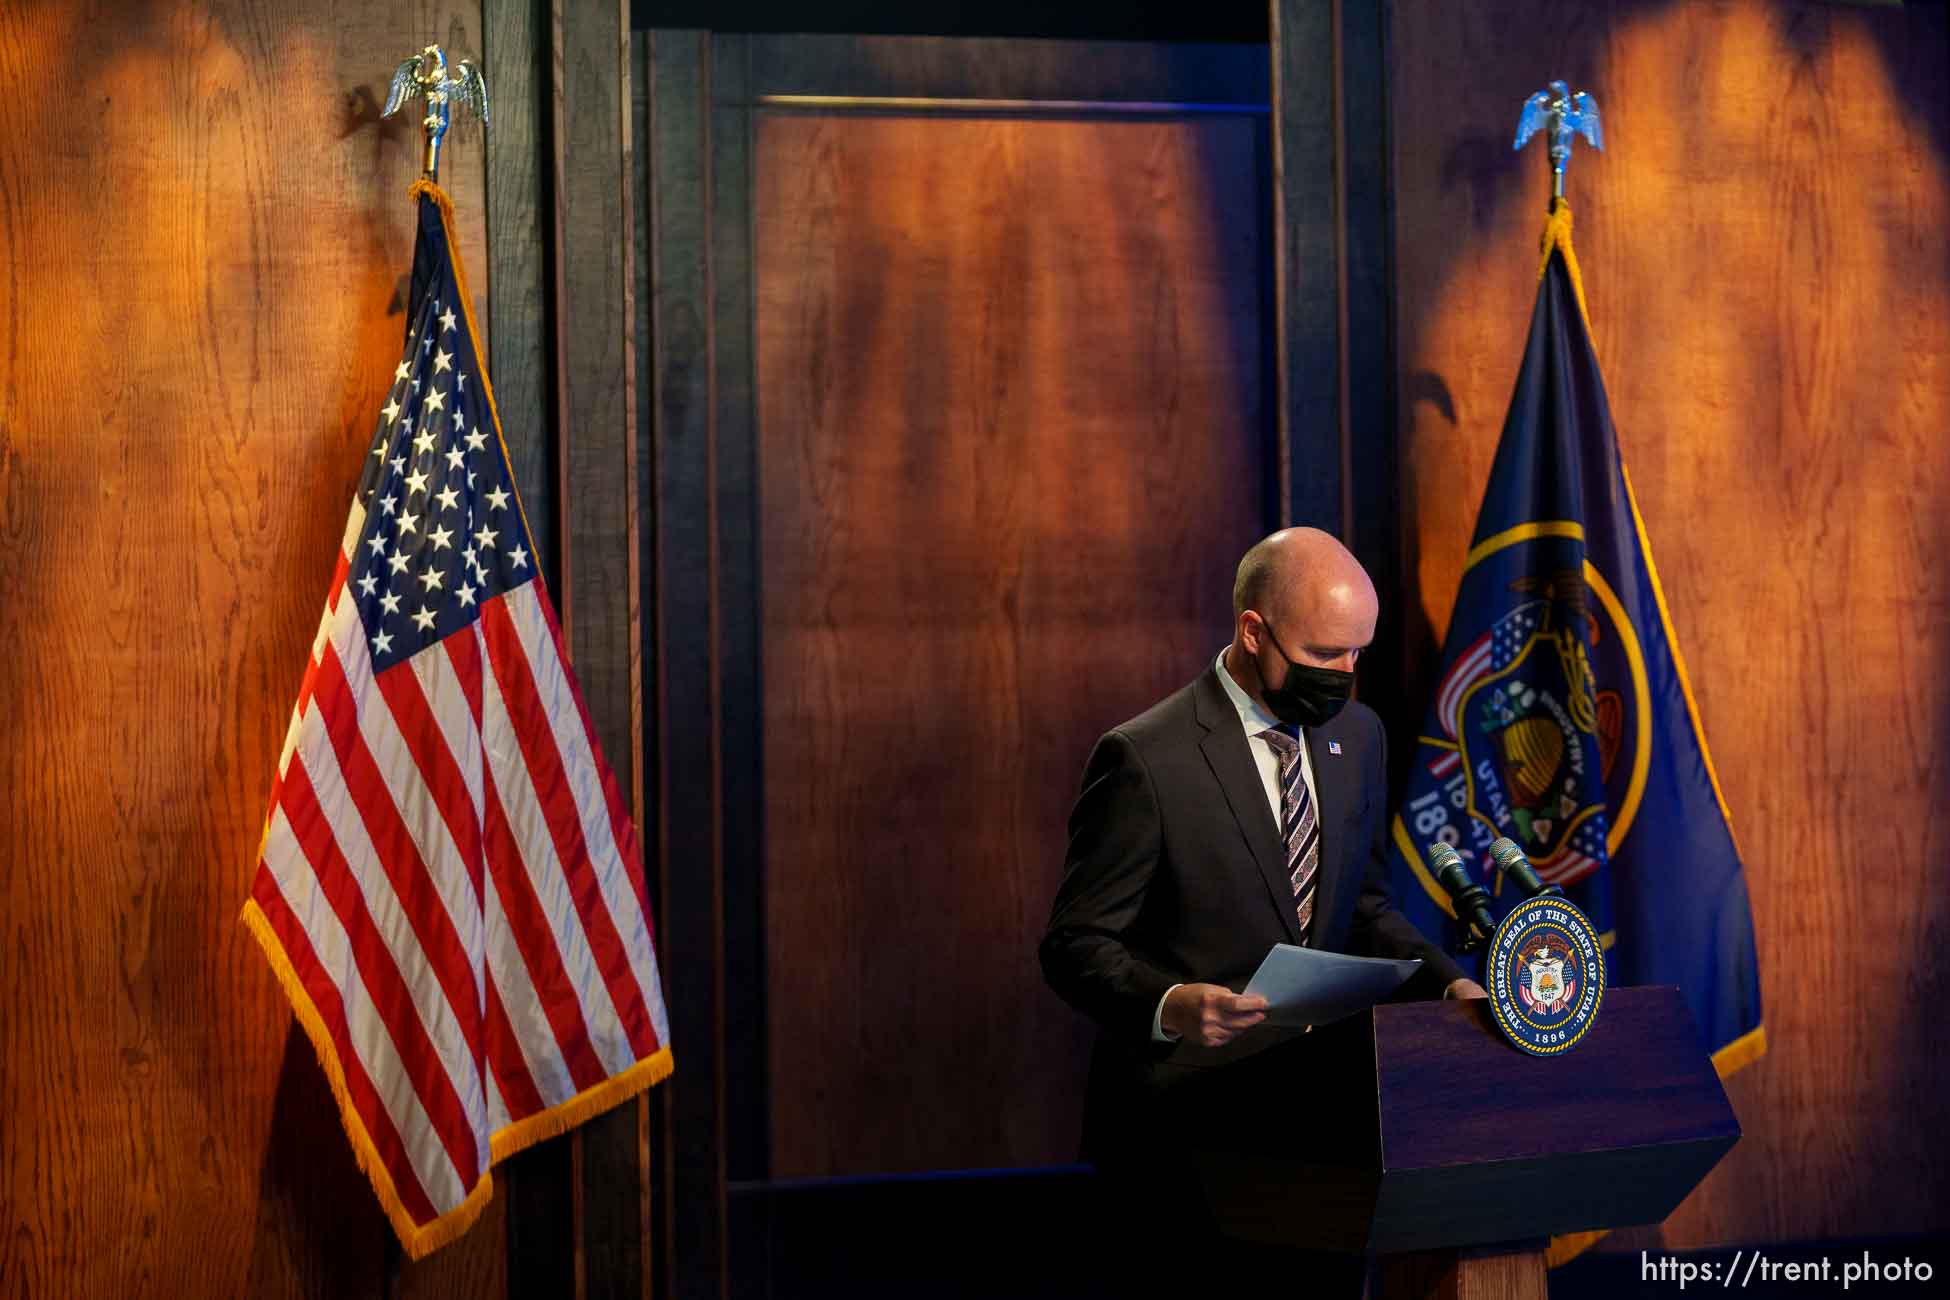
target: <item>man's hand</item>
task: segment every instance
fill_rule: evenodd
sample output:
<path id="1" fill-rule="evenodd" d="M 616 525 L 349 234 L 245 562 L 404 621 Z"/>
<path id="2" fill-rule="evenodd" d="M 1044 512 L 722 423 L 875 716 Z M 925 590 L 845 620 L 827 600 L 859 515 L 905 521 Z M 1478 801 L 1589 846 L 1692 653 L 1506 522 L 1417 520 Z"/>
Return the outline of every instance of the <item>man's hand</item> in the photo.
<path id="1" fill-rule="evenodd" d="M 1174 988 L 1165 999 L 1161 1020 L 1165 1032 L 1181 1039 L 1207 1046 L 1220 1046 L 1263 1020 L 1267 1001 L 1261 996 L 1236 995 L 1223 986 L 1203 983 L 1187 983 Z"/>
<path id="2" fill-rule="evenodd" d="M 1475 981 L 1465 977 L 1452 982 L 1445 989 L 1443 995 L 1444 999 L 1482 999 L 1488 996 L 1486 990 Z"/>

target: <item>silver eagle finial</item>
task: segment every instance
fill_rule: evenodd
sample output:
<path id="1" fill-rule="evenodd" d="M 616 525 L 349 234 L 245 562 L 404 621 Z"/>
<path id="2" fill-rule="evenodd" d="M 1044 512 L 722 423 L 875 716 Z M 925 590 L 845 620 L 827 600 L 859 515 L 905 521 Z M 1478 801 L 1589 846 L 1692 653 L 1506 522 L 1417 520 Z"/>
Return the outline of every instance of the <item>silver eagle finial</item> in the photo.
<path id="1" fill-rule="evenodd" d="M 451 121 L 452 111 L 456 106 L 472 113 L 485 125 L 488 120 L 488 99 L 486 84 L 478 68 L 468 60 L 456 61 L 452 77 L 448 75 L 446 57 L 438 45 L 431 45 L 402 63 L 395 71 L 382 117 L 391 117 L 408 99 L 421 94 L 427 101 L 427 113 L 422 123 L 426 133 L 424 176 L 436 181 L 440 147 Z"/>
<path id="2" fill-rule="evenodd" d="M 1582 134 L 1594 148 L 1603 149 L 1599 110 L 1596 100 L 1587 92 L 1571 92 L 1566 82 L 1553 79 L 1546 89 L 1536 92 L 1525 101 L 1518 123 L 1513 149 L 1521 150 L 1531 137 L 1548 124 L 1549 130 L 1549 156 L 1553 178 L 1553 199 L 1562 199 L 1564 172 L 1571 155 L 1574 136 Z"/>

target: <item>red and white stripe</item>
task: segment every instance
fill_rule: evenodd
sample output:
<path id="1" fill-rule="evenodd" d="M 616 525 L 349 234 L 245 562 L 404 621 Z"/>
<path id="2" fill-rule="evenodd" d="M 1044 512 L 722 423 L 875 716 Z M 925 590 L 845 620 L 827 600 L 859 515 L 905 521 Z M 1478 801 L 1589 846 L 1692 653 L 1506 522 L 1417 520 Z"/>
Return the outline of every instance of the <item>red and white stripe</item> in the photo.
<path id="1" fill-rule="evenodd" d="M 1539 878 L 1545 882 L 1562 886 L 1575 882 L 1594 871 L 1601 865 L 1597 860 L 1565 848 L 1557 854 L 1533 864 Z"/>
<path id="2" fill-rule="evenodd" d="M 251 895 L 329 1037 L 347 1099 L 406 1215 L 420 1228 L 457 1209 L 487 1174 L 494 1136 L 615 1077 L 663 1049 L 669 1037 L 638 846 L 616 780 L 599 752 L 540 577 L 484 602 L 473 624 L 376 674 L 356 603 L 344 593 L 365 511 L 355 503 L 273 787 L 267 833 Z"/>
<path id="3" fill-rule="evenodd" d="M 1465 651 L 1440 685 L 1437 703 L 1438 718 L 1447 737 L 1454 738 L 1459 734 L 1459 717 L 1462 700 L 1472 685 L 1489 671 L 1492 658 L 1492 633 L 1485 633 Z"/>

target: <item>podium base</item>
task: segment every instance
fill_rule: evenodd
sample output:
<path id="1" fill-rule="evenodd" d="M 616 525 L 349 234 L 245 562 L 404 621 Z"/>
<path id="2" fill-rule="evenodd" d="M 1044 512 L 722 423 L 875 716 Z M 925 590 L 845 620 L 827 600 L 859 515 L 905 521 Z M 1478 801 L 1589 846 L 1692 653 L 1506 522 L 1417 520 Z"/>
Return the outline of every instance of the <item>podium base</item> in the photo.
<path id="1" fill-rule="evenodd" d="M 1538 1239 L 1489 1246 L 1383 1255 L 1379 1259 L 1370 1300 L 1548 1300 L 1545 1258 L 1546 1240 Z"/>

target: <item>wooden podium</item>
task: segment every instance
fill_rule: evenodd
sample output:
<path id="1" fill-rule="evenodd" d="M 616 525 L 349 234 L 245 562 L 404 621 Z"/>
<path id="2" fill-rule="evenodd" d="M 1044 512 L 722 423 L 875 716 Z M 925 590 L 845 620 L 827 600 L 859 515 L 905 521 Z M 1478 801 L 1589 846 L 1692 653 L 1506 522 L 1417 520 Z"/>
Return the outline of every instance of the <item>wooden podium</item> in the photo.
<path id="1" fill-rule="evenodd" d="M 1214 1104 L 1239 1115 L 1307 1115 L 1302 1124 L 1252 1124 L 1249 1138 L 1204 1134 L 1191 1142 L 1211 1210 L 1224 1233 L 1257 1242 L 1382 1256 L 1377 1300 L 1406 1296 L 1545 1297 L 1543 1249 L 1552 1234 L 1661 1222 L 1739 1138 L 1739 1124 L 1676 987 L 1609 989 L 1596 1023 L 1577 1047 L 1561 1057 L 1539 1058 L 1520 1052 L 1500 1037 L 1486 1001 L 1390 1003 L 1308 1034 L 1270 1031 L 1265 1050 L 1210 1072 L 1178 1095 L 1203 1114 Z"/>

